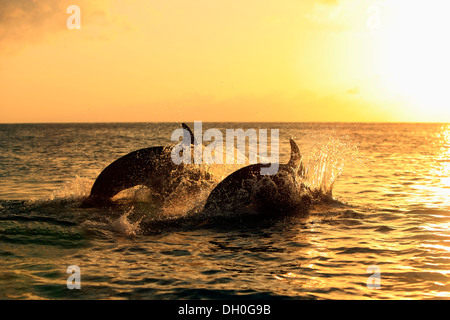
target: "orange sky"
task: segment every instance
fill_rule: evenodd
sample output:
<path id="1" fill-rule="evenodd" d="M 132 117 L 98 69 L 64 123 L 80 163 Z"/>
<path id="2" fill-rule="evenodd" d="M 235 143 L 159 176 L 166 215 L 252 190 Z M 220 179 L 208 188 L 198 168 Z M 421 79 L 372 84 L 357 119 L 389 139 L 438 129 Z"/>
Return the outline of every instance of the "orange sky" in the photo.
<path id="1" fill-rule="evenodd" d="M 450 20 L 446 17 L 450 7 L 445 1 L 384 0 L 380 1 L 364 0 L 239 0 L 168 0 L 160 1 L 78 0 L 71 2 L 56 0 L 2 0 L 0 7 L 0 122 L 99 122 L 122 121 L 425 121 L 450 122 L 450 74 L 448 34 Z M 66 8 L 73 3 L 81 8 L 81 29 L 68 30 Z"/>

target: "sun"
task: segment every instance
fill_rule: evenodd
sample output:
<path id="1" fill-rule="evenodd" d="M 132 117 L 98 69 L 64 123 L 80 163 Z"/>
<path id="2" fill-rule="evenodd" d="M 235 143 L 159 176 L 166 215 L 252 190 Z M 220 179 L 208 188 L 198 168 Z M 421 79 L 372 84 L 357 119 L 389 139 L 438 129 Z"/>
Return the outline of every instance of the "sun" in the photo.
<path id="1" fill-rule="evenodd" d="M 450 21 L 448 17 L 450 13 L 450 5 L 447 1 L 433 0 L 424 2 L 420 1 L 400 0 L 390 0 L 383 2 L 382 29 L 380 33 L 380 48 L 378 56 L 380 69 L 380 75 L 391 93 L 401 96 L 408 105 L 408 112 L 420 121 L 435 121 L 450 122 L 450 43 L 449 39 Z"/>

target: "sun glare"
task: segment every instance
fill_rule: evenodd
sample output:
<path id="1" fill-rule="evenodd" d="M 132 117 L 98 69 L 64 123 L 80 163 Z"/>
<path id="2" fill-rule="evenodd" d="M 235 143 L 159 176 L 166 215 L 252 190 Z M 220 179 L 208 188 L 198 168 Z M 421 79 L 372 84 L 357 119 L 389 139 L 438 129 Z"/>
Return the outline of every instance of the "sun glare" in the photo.
<path id="1" fill-rule="evenodd" d="M 384 2 L 383 29 L 381 36 L 381 46 L 380 59 L 381 75 L 391 93 L 401 96 L 408 105 L 412 115 L 419 116 L 421 121 L 450 121 L 450 104 L 449 85 L 450 65 L 449 61 L 450 53 L 450 46 L 447 35 L 450 28 L 450 20 L 448 16 L 450 4 L 445 1 L 434 0 L 425 2 L 402 0 L 392 0 Z"/>

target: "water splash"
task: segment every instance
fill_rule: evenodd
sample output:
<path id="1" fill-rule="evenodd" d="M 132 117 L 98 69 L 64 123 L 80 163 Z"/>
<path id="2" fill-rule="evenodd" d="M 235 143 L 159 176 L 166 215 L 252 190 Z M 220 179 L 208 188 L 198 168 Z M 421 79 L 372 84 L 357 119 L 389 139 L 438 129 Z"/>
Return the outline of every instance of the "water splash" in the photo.
<path id="1" fill-rule="evenodd" d="M 350 141 L 348 137 L 343 137 L 339 138 L 333 137 L 329 137 L 324 141 L 314 145 L 310 150 L 307 156 L 303 157 L 304 169 L 304 184 L 314 193 L 322 195 L 329 199 L 332 199 L 332 190 L 336 181 L 343 172 L 345 166 L 360 159 L 360 155 L 356 146 L 352 143 Z"/>
<path id="2" fill-rule="evenodd" d="M 129 236 L 134 236 L 140 230 L 139 225 L 142 219 L 139 220 L 134 223 L 130 222 L 128 218 L 131 212 L 132 213 L 134 209 L 134 207 L 132 207 L 132 208 L 110 224 L 110 229 L 121 234 Z"/>
<path id="3" fill-rule="evenodd" d="M 112 199 L 120 204 L 131 204 L 138 207 L 138 211 L 145 218 L 175 218 L 198 213 L 202 211 L 207 198 L 216 185 L 231 173 L 245 166 L 250 164 L 248 155 L 244 157 L 245 163 L 239 164 L 237 160 L 241 156 L 236 148 L 232 154 L 235 160 L 233 164 L 212 164 L 186 165 L 186 174 L 176 181 L 165 181 L 169 184 L 173 184 L 173 192 L 168 195 L 160 195 L 144 186 L 138 186 L 122 191 Z M 337 138 L 333 136 L 323 134 L 308 141 L 313 141 L 313 145 L 302 145 L 304 168 L 304 174 L 301 182 L 320 198 L 332 199 L 332 190 L 336 181 L 342 173 L 345 165 L 358 158 L 357 148 L 345 137 Z M 70 203 L 74 204 L 88 197 L 94 179 L 76 176 L 50 195 L 45 201 Z M 133 232 L 137 228 L 132 224 L 127 227 L 128 217 L 131 211 L 116 220 L 114 226 L 127 234 Z"/>
<path id="4" fill-rule="evenodd" d="M 46 200 L 51 201 L 59 200 L 80 201 L 88 196 L 93 183 L 93 179 L 77 176 L 71 180 L 65 182 L 62 187 L 52 192 Z"/>
<path id="5" fill-rule="evenodd" d="M 148 188 L 144 186 L 139 185 L 128 189 L 126 189 L 120 192 L 111 199 L 114 201 L 128 201 L 133 203 L 142 202 L 147 202 L 151 200 L 153 195 L 152 191 Z"/>

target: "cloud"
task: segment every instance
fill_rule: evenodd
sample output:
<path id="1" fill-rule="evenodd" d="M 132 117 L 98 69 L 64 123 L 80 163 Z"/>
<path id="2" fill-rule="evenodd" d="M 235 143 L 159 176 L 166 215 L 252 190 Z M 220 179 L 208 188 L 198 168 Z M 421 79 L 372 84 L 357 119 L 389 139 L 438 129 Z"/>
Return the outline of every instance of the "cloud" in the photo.
<path id="1" fill-rule="evenodd" d="M 95 25 L 99 26 L 114 22 L 115 24 L 119 20 L 117 16 L 111 13 L 111 0 L 78 0 L 73 3 L 62 0 L 0 0 L 0 50 L 5 51 L 12 51 L 21 47 L 51 38 L 55 33 L 67 31 L 66 21 L 69 16 L 67 13 L 67 7 L 71 4 L 77 4 L 81 9 L 81 18 L 82 28 Z"/>
<path id="2" fill-rule="evenodd" d="M 37 35 L 41 31 L 43 27 L 56 27 L 58 23 L 57 19 L 53 19 L 60 13 L 65 13 L 62 1 L 53 1 L 13 0 L 2 0 L 0 3 L 0 40 L 2 41 L 6 39 L 22 39 L 29 35 Z"/>

